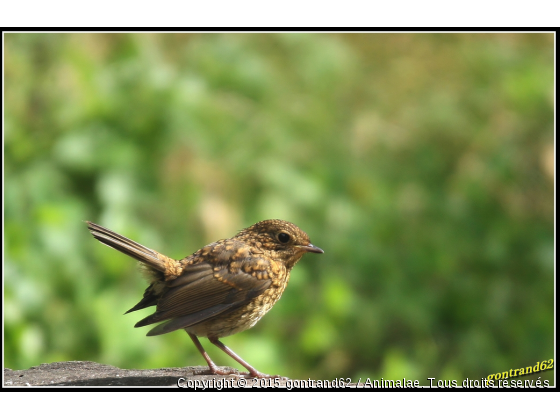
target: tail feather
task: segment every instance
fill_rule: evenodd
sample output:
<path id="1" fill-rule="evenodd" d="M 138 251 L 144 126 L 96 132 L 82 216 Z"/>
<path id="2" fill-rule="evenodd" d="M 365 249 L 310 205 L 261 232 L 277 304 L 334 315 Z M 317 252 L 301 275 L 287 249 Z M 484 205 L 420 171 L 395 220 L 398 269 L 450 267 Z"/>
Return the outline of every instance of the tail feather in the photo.
<path id="1" fill-rule="evenodd" d="M 148 287 L 141 301 L 135 305 L 135 306 L 124 313 L 125 314 L 146 308 L 152 306 L 157 305 L 158 300 L 159 298 L 159 294 L 153 290 L 153 285 Z"/>
<path id="2" fill-rule="evenodd" d="M 87 221 L 88 228 L 94 237 L 102 243 L 127 255 L 145 264 L 149 267 L 163 273 L 166 273 L 166 266 L 165 261 L 160 257 L 168 258 L 140 244 L 97 224 Z"/>

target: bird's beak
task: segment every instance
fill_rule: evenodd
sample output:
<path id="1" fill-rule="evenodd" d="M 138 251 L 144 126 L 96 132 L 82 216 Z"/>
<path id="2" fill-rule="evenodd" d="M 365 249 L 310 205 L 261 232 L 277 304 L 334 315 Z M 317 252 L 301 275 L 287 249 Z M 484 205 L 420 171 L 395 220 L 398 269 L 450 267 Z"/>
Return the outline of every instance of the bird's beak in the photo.
<path id="1" fill-rule="evenodd" d="M 301 246 L 299 247 L 307 252 L 318 253 L 324 253 L 324 251 L 322 249 L 311 244 L 310 244 L 306 246 Z"/>

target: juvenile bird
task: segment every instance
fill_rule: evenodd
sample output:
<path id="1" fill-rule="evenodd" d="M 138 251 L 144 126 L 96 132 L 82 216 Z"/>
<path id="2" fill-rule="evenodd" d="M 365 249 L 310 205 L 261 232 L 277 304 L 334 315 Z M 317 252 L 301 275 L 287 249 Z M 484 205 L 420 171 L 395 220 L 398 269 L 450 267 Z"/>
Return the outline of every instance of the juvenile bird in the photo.
<path id="1" fill-rule="evenodd" d="M 180 260 L 170 258 L 92 222 L 86 222 L 90 231 L 97 240 L 139 261 L 148 275 L 150 284 L 145 291 L 142 300 L 126 313 L 156 305 L 156 312 L 136 323 L 135 328 L 160 323 L 148 332 L 148 336 L 159 335 L 182 329 L 186 331 L 208 364 L 211 373 L 228 375 L 229 371 L 218 368 L 203 348 L 198 337 L 207 337 L 210 342 L 218 347 L 247 369 L 252 377 L 270 377 L 254 368 L 221 342 L 219 338 L 228 336 L 252 327 L 268 312 L 281 296 L 288 283 L 291 269 L 306 252 L 323 253 L 323 250 L 311 244 L 307 234 L 290 222 L 274 219 L 259 222 L 241 231 L 233 237 L 214 242 Z"/>

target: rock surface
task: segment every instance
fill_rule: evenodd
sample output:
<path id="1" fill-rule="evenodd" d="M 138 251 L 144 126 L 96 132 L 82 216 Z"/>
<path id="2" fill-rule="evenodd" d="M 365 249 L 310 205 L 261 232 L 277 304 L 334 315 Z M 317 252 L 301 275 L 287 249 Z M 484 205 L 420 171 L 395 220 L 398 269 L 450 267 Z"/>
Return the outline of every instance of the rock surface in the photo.
<path id="1" fill-rule="evenodd" d="M 285 387 L 287 378 L 259 380 L 240 376 L 237 370 L 225 367 L 233 373 L 229 376 L 208 374 L 208 368 L 204 366 L 177 368 L 168 368 L 144 370 L 129 370 L 87 361 L 72 361 L 70 362 L 58 362 L 37 366 L 24 370 L 18 370 L 4 369 L 4 386 L 74 386 L 95 387 L 99 386 L 124 387 L 180 387 L 201 389 L 216 388 L 243 388 L 254 387 L 265 384 L 270 380 L 277 387 Z"/>

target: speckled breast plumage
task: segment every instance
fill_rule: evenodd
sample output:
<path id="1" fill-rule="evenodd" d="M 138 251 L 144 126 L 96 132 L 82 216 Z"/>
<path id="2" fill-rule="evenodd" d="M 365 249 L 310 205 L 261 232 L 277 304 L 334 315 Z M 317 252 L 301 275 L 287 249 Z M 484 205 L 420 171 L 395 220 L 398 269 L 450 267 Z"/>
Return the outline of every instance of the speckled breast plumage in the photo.
<path id="1" fill-rule="evenodd" d="M 219 338 L 228 336 L 251 328 L 269 311 L 280 298 L 288 283 L 290 274 L 288 272 L 284 280 L 277 280 L 261 295 L 255 298 L 247 304 L 227 314 L 221 315 L 214 318 L 189 327 L 184 330 L 201 337 Z"/>

